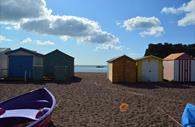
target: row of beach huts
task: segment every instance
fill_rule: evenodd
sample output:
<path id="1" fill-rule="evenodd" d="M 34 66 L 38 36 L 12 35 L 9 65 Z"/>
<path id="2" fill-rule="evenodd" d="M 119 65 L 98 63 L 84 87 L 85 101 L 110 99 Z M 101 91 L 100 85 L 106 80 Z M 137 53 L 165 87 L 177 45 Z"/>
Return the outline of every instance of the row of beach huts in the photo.
<path id="1" fill-rule="evenodd" d="M 58 50 L 55 50 L 49 53 L 44 55 L 39 53 L 38 52 L 23 48 L 19 48 L 15 50 L 11 50 L 10 48 L 0 48 L 0 78 L 3 79 L 17 80 L 19 79 L 39 81 L 44 79 L 47 80 L 52 80 L 63 81 L 73 77 L 74 73 L 74 58 Z"/>
<path id="2" fill-rule="evenodd" d="M 195 82 L 195 59 L 185 53 L 175 53 L 169 55 L 163 59 L 155 56 L 146 56 L 142 58 L 136 60 L 124 55 L 107 61 L 108 63 L 108 78 L 111 82 L 115 83 L 130 82 L 159 82 L 164 79 L 169 81 L 186 82 Z M 10 79 L 17 80 L 19 79 L 39 81 L 42 80 L 49 80 L 64 81 L 69 79 L 74 76 L 74 57 L 68 55 L 58 50 L 53 51 L 44 55 L 39 53 L 38 52 L 23 48 L 19 48 L 14 50 L 7 48 L 0 48 L 0 79 Z"/>
<path id="3" fill-rule="evenodd" d="M 169 55 L 163 59 L 160 58 L 155 56 L 146 56 L 142 58 L 136 60 L 129 57 L 125 55 L 115 58 L 112 59 L 108 61 L 108 78 L 111 82 L 115 83 L 126 82 L 159 82 L 163 80 L 164 79 L 169 81 L 184 82 L 194 82 L 195 80 L 195 59 L 185 53 L 174 53 Z"/>

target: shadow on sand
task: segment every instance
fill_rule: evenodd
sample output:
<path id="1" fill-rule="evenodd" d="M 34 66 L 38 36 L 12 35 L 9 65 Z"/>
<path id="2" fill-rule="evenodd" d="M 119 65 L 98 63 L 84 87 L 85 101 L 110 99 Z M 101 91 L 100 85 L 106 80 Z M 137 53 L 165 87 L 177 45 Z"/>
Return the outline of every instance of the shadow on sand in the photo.
<path id="1" fill-rule="evenodd" d="M 47 80 L 35 81 L 26 81 L 26 82 L 22 80 L 7 80 L 9 79 L 5 80 L 0 80 L 0 83 L 9 84 L 29 84 L 34 83 L 32 84 L 42 85 L 47 83 L 51 83 L 64 84 L 66 85 L 74 83 L 81 82 L 82 78 L 75 76 L 74 77 L 67 80 L 61 81 L 52 80 L 51 78 L 51 80 Z"/>
<path id="2" fill-rule="evenodd" d="M 137 83 L 119 83 L 119 85 L 122 85 L 126 87 L 136 88 L 147 89 L 151 89 L 166 88 L 171 88 L 186 89 L 191 88 L 191 86 L 195 86 L 195 83 L 187 83 L 171 82 L 146 82 L 148 83 L 144 82 L 141 82 Z"/>
<path id="3" fill-rule="evenodd" d="M 53 122 L 51 121 L 48 127 L 56 127 L 58 126 L 55 126 Z"/>
<path id="4" fill-rule="evenodd" d="M 82 78 L 75 76 L 67 80 L 62 81 L 52 80 L 45 80 L 41 82 L 45 84 L 48 83 L 52 83 L 63 84 L 68 85 L 74 83 L 81 82 Z M 40 82 L 34 82 L 32 83 L 39 84 L 40 84 Z"/>

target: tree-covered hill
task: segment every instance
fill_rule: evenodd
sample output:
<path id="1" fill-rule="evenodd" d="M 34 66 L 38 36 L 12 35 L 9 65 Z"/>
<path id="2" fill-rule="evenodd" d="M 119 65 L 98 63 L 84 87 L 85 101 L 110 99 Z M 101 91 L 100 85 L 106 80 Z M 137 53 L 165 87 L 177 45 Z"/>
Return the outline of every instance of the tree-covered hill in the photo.
<path id="1" fill-rule="evenodd" d="M 165 44 L 159 43 L 157 44 L 149 44 L 148 49 L 146 49 L 145 54 L 145 56 L 149 55 L 153 55 L 157 56 L 161 58 L 164 58 L 170 54 L 173 53 L 186 52 L 187 54 L 192 56 L 195 57 L 195 44 L 189 44 L 189 45 L 178 43 L 180 44 L 163 43 Z"/>

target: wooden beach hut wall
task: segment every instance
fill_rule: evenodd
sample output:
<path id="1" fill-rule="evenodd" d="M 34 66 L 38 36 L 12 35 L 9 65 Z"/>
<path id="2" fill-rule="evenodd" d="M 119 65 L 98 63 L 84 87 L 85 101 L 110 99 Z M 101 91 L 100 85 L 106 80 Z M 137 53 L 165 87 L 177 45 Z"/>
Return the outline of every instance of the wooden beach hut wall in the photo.
<path id="1" fill-rule="evenodd" d="M 9 51 L 11 51 L 11 49 L 9 48 L 0 48 L 0 78 L 7 78 L 8 74 L 8 58 L 6 54 L 5 53 Z"/>
<path id="2" fill-rule="evenodd" d="M 18 48 L 18 49 L 10 51 L 6 53 L 8 56 L 9 62 L 8 60 L 9 65 L 8 63 L 9 68 L 8 73 L 8 78 L 19 79 L 33 79 L 34 77 L 35 76 L 40 75 L 39 78 L 42 78 L 40 74 L 42 73 L 40 72 L 36 72 L 38 73 L 34 74 L 33 70 L 37 68 L 38 67 L 42 67 L 43 69 L 43 55 L 34 51 L 28 49 L 22 48 Z"/>
<path id="3" fill-rule="evenodd" d="M 133 59 L 125 55 L 115 58 L 112 59 L 107 61 L 108 63 L 108 78 L 111 82 L 115 83 L 132 82 L 136 82 L 136 61 Z"/>
<path id="4" fill-rule="evenodd" d="M 68 80 L 66 79 L 70 78 L 74 76 L 74 57 L 68 55 L 56 49 L 56 50 L 53 51 L 45 55 L 44 56 L 44 75 L 49 78 L 51 79 L 60 80 Z"/>
<path id="5" fill-rule="evenodd" d="M 163 62 L 164 70 L 164 79 L 171 81 L 186 82 L 188 82 L 195 81 L 195 60 L 190 56 L 185 53 L 173 53 L 164 58 Z"/>
<path id="6" fill-rule="evenodd" d="M 163 76 L 163 72 L 162 59 L 158 57 L 154 56 L 145 56 L 145 57 L 138 59 L 137 60 L 137 80 L 140 82 L 157 82 L 162 81 Z"/>

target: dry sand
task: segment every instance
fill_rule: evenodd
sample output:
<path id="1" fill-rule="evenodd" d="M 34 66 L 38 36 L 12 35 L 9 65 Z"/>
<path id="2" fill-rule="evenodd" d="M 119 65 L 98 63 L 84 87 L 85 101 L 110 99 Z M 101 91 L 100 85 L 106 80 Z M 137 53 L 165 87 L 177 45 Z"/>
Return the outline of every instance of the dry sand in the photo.
<path id="1" fill-rule="evenodd" d="M 11 82 L 7 83 L 0 82 L 0 101 L 2 101 L 23 93 L 45 86 L 55 95 L 57 102 L 57 106 L 53 114 L 52 119 L 53 123 L 52 127 L 175 127 L 180 126 L 173 120 L 175 120 L 181 123 L 181 118 L 182 112 L 186 103 L 189 102 L 195 104 L 195 85 L 191 84 L 188 86 L 181 84 L 159 83 L 141 83 L 121 85 L 117 84 L 113 84 L 108 81 L 105 74 L 97 73 L 76 73 L 77 78 L 74 82 L 70 83 L 46 83 L 43 85 L 30 83 L 26 84 L 22 83 L 15 83 Z M 127 103 L 129 106 L 129 110 L 126 112 L 120 112 L 119 108 L 121 103 Z"/>

